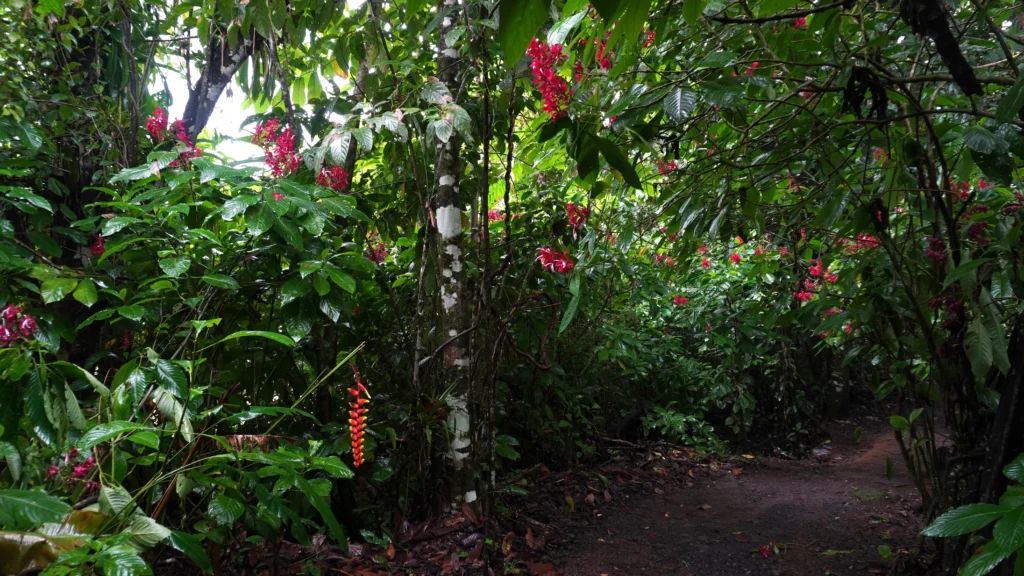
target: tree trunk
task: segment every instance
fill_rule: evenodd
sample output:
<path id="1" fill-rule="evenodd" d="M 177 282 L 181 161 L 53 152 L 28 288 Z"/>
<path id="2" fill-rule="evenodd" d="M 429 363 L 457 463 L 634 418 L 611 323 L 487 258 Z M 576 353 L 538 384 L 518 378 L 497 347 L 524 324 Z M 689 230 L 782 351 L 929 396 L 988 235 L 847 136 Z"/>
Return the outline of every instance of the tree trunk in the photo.
<path id="1" fill-rule="evenodd" d="M 226 39 L 215 32 L 210 35 L 206 51 L 205 65 L 196 86 L 190 88 L 189 98 L 186 104 L 183 120 L 188 135 L 192 143 L 196 142 L 198 135 L 206 126 L 222 93 L 238 70 L 254 52 L 258 38 L 253 31 L 233 49 L 226 44 Z"/>
<path id="2" fill-rule="evenodd" d="M 468 309 L 465 268 L 463 263 L 465 231 L 463 224 L 464 203 L 459 190 L 461 137 L 454 131 L 447 143 L 435 138 L 435 163 L 433 191 L 430 206 L 434 214 L 435 238 L 431 245 L 435 247 L 441 307 L 438 316 L 439 328 L 434 334 L 442 342 L 464 332 L 468 327 Z M 443 390 L 449 390 L 447 422 L 451 433 L 449 456 L 452 460 L 452 474 L 449 501 L 456 504 L 475 501 L 477 497 L 474 484 L 475 470 L 470 402 L 470 388 L 471 362 L 468 347 L 468 336 L 452 340 L 443 351 L 438 382 Z M 453 0 L 442 0 L 439 11 L 452 10 L 442 20 L 438 32 L 438 77 L 455 97 L 458 92 L 457 66 L 459 60 L 458 51 L 446 43 L 445 36 L 458 22 L 458 8 Z"/>

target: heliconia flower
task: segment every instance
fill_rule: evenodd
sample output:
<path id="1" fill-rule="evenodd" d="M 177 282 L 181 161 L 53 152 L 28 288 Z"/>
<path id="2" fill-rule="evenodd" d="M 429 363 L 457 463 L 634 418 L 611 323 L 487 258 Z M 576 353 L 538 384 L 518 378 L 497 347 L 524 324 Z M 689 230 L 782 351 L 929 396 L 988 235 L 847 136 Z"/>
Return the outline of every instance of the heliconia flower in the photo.
<path id="1" fill-rule="evenodd" d="M 697 252 L 701 254 L 708 253 L 709 249 L 706 245 L 702 245 L 702 246 L 698 248 Z"/>
<path id="2" fill-rule="evenodd" d="M 737 244 L 741 245 L 744 244 L 744 240 L 740 236 L 736 236 L 735 240 Z"/>
<path id="3" fill-rule="evenodd" d="M 343 191 L 350 182 L 350 175 L 341 166 L 335 166 L 330 168 L 323 166 L 317 180 L 317 184 L 334 190 L 338 192 Z"/>
<path id="4" fill-rule="evenodd" d="M 741 257 L 737 252 L 736 254 L 735 252 L 730 255 L 730 259 L 733 264 L 739 264 L 741 261 Z"/>
<path id="5" fill-rule="evenodd" d="M 359 374 L 354 365 L 350 364 L 355 380 L 355 385 L 348 390 L 352 397 L 350 401 L 349 420 L 350 432 L 352 443 L 354 466 L 359 467 L 364 461 L 364 439 L 370 396 L 368 391 L 361 381 Z"/>
<path id="6" fill-rule="evenodd" d="M 543 247 L 538 249 L 539 254 L 538 259 L 545 270 L 562 274 L 566 274 L 572 271 L 574 264 L 569 258 L 566 253 L 556 251 L 550 247 Z"/>
<path id="7" fill-rule="evenodd" d="M 90 247 L 91 254 L 95 257 L 102 256 L 105 252 L 105 240 L 103 236 L 98 233 L 94 238 L 94 240 Z"/>
<path id="8" fill-rule="evenodd" d="M 799 29 L 807 27 L 807 20 L 806 16 L 801 16 L 796 19 L 794 23 L 794 29 Z"/>
<path id="9" fill-rule="evenodd" d="M 284 194 L 277 192 L 273 192 L 272 195 L 273 199 L 278 202 L 286 197 Z"/>
<path id="10" fill-rule="evenodd" d="M 688 304 L 688 299 L 679 295 L 676 295 L 673 299 L 673 303 L 675 306 L 679 306 Z"/>
<path id="11" fill-rule="evenodd" d="M 706 269 L 710 268 L 710 260 L 706 257 L 702 257 L 701 267 Z"/>
<path id="12" fill-rule="evenodd" d="M 531 69 L 533 76 L 533 83 L 541 93 L 544 103 L 544 109 L 552 119 L 557 119 L 567 112 L 570 99 L 570 90 L 567 82 L 556 73 L 556 68 L 564 62 L 568 55 L 563 52 L 563 47 L 557 44 L 549 45 L 534 38 L 527 50 L 527 54 L 532 58 Z"/>

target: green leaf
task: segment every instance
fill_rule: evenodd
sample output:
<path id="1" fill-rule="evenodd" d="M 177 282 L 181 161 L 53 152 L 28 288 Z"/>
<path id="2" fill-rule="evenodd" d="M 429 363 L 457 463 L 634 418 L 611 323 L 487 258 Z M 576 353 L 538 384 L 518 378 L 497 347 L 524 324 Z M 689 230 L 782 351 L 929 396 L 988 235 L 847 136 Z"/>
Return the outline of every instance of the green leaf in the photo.
<path id="1" fill-rule="evenodd" d="M 965 277 L 973 272 L 984 263 L 991 261 L 991 258 L 980 258 L 962 264 L 948 274 L 943 284 L 943 289 L 956 282 L 962 281 Z"/>
<path id="2" fill-rule="evenodd" d="M 107 237 L 112 235 L 131 224 L 141 222 L 138 218 L 128 217 L 115 217 L 105 222 L 102 228 L 102 236 Z"/>
<path id="3" fill-rule="evenodd" d="M 683 16 L 686 23 L 691 26 L 695 24 L 702 13 L 705 5 L 705 0 L 685 0 L 683 3 Z"/>
<path id="4" fill-rule="evenodd" d="M 993 363 L 993 346 L 990 335 L 984 326 L 980 317 L 976 317 L 970 324 L 964 341 L 967 351 L 967 355 L 976 379 L 983 380 Z"/>
<path id="5" fill-rule="evenodd" d="M 992 343 L 993 357 L 993 364 L 1004 374 L 1008 374 L 1010 370 L 1010 363 L 1007 351 L 1008 346 L 1002 323 L 1002 314 L 988 289 L 983 286 L 980 290 L 978 302 L 981 311 L 982 321 Z"/>
<path id="6" fill-rule="evenodd" d="M 522 56 L 540 28 L 548 20 L 547 6 L 543 0 L 501 0 L 499 7 L 499 19 L 498 42 L 502 50 L 506 65 L 510 67 L 514 66 Z"/>
<path id="7" fill-rule="evenodd" d="M 1020 483 L 1024 483 L 1024 454 L 1021 454 L 1003 468 L 1003 472 L 1006 477 Z"/>
<path id="8" fill-rule="evenodd" d="M 166 258 L 159 260 L 159 268 L 169 277 L 176 278 L 186 273 L 191 265 L 191 261 L 189 257 L 181 256 L 183 257 L 170 258 Z"/>
<path id="9" fill-rule="evenodd" d="M 636 189 L 642 189 L 642 184 L 635 170 L 627 158 L 622 152 L 617 145 L 605 138 L 595 136 L 591 138 L 596 141 L 598 148 L 610 166 L 622 174 L 624 180 L 632 187 Z"/>
<path id="10" fill-rule="evenodd" d="M 1009 143 L 1004 139 L 994 134 L 982 126 L 972 125 L 964 129 L 962 137 L 965 144 L 974 152 L 978 152 L 984 154 L 999 153 L 1003 153 L 1007 151 L 1009 147 Z"/>
<path id="11" fill-rule="evenodd" d="M 350 293 L 354 293 L 356 289 L 356 283 L 354 278 L 346 272 L 340 270 L 335 268 L 331 268 L 326 270 L 332 281 L 342 289 Z"/>
<path id="12" fill-rule="evenodd" d="M 260 201 L 260 197 L 255 194 L 244 194 L 234 197 L 225 202 L 221 210 L 221 218 L 226 221 L 231 220 L 238 215 L 243 213 L 251 206 L 255 205 Z"/>
<path id="13" fill-rule="evenodd" d="M 139 431 L 128 437 L 127 440 L 139 445 L 155 450 L 159 450 L 160 444 L 160 439 L 157 433 L 149 431 Z"/>
<path id="14" fill-rule="evenodd" d="M 987 154 L 975 151 L 972 155 L 977 165 L 987 177 L 994 181 L 1006 186 L 1011 185 L 1013 178 L 1013 172 L 1016 167 L 1014 159 L 1010 154 L 1004 153 L 997 153 Z"/>
<path id="15" fill-rule="evenodd" d="M 329 456 L 325 458 L 314 457 L 312 460 L 313 465 L 324 470 L 333 476 L 340 478 L 347 479 L 355 477 L 353 471 L 349 468 L 336 456 Z"/>
<path id="16" fill-rule="evenodd" d="M 696 105 L 697 96 L 695 92 L 687 88 L 675 87 L 668 93 L 663 101 L 663 108 L 670 121 L 677 123 L 681 123 L 690 117 Z"/>
<path id="17" fill-rule="evenodd" d="M 559 327 L 559 334 L 563 333 L 570 324 L 576 314 L 579 304 L 580 296 L 576 294 L 571 300 L 564 315 Z"/>
<path id="18" fill-rule="evenodd" d="M 343 551 L 347 551 L 348 545 L 345 533 L 331 510 L 330 505 L 319 495 L 311 484 L 306 479 L 301 476 L 296 476 L 295 482 L 299 489 L 305 496 L 313 506 L 321 515 L 328 527 L 329 531 L 336 543 L 342 547 Z"/>
<path id="19" fill-rule="evenodd" d="M 41 16 L 45 16 L 51 13 L 56 14 L 59 18 L 63 18 L 65 13 L 64 6 L 64 0 L 40 0 L 35 7 L 35 12 Z"/>
<path id="20" fill-rule="evenodd" d="M 132 543 L 142 549 L 149 549 L 168 538 L 171 534 L 170 530 L 153 519 L 147 516 L 141 514 L 132 516 L 126 528 L 126 532 L 131 535 Z"/>
<path id="21" fill-rule="evenodd" d="M 209 503 L 207 512 L 208 516 L 220 526 L 230 527 L 244 513 L 244 504 L 238 500 L 223 494 L 216 494 Z"/>
<path id="22" fill-rule="evenodd" d="M 97 290 L 95 282 L 90 279 L 84 279 L 78 283 L 77 287 L 72 294 L 75 299 L 87 307 L 90 307 L 97 302 L 98 298 Z"/>
<path id="23" fill-rule="evenodd" d="M 727 51 L 720 51 L 710 53 L 701 61 L 695 66 L 698 68 L 722 68 L 728 66 L 734 62 L 737 57 L 736 53 Z"/>
<path id="24" fill-rule="evenodd" d="M 55 278 L 42 281 L 41 287 L 41 293 L 44 303 L 48 304 L 59 301 L 74 290 L 78 284 L 78 280 L 66 278 Z"/>
<path id="25" fill-rule="evenodd" d="M 548 45 L 557 44 L 563 44 L 568 35 L 582 20 L 587 14 L 588 10 L 581 10 L 568 18 L 564 18 L 560 21 L 548 31 L 547 39 Z"/>
<path id="26" fill-rule="evenodd" d="M 212 564 L 208 556 L 204 550 L 200 545 L 198 537 L 182 532 L 172 531 L 169 537 L 168 542 L 172 547 L 183 553 L 205 573 L 212 573 Z"/>
<path id="27" fill-rule="evenodd" d="M 130 512 L 129 508 L 134 508 L 134 504 L 132 496 L 126 489 L 121 486 L 113 485 L 106 485 L 101 488 L 99 496 L 99 503 L 101 511 L 110 515 L 120 515 L 126 512 Z"/>
<path id="28" fill-rule="evenodd" d="M 43 209 L 52 214 L 54 211 L 52 206 L 49 201 L 26 188 L 6 186 L 0 186 L 0 192 L 5 192 L 7 197 L 25 201 L 34 206 Z"/>
<path id="29" fill-rule="evenodd" d="M 67 377 L 74 378 L 83 378 L 103 397 L 108 397 L 110 392 L 108 388 L 103 384 L 91 373 L 75 364 L 64 361 L 53 361 L 48 364 L 49 368 L 58 370 Z"/>
<path id="30" fill-rule="evenodd" d="M 290 347 L 294 345 L 294 341 L 287 336 L 278 333 L 265 331 L 255 331 L 247 330 L 245 331 L 239 331 L 225 337 L 218 341 L 218 344 L 222 342 L 234 339 L 246 337 L 260 337 L 272 340 Z"/>
<path id="31" fill-rule="evenodd" d="M 903 431 L 907 431 L 910 427 L 907 419 L 902 416 L 898 415 L 891 415 L 890 418 L 890 423 L 895 429 Z"/>
<path id="32" fill-rule="evenodd" d="M 187 378 L 183 369 L 176 364 L 167 360 L 160 359 L 156 361 L 155 370 L 157 383 L 166 390 L 175 396 L 180 399 L 185 397 L 187 389 Z"/>
<path id="33" fill-rule="evenodd" d="M 970 533 L 980 529 L 1000 518 L 1006 513 L 1005 509 L 993 504 L 972 504 L 950 510 L 939 517 L 922 531 L 922 535 L 933 537 L 943 537 L 958 536 Z"/>
<path id="34" fill-rule="evenodd" d="M 41 491 L 21 490 L 0 490 L 0 525 L 24 528 L 50 522 L 59 522 L 71 511 L 71 507 L 62 501 Z"/>
<path id="35" fill-rule="evenodd" d="M 152 429 L 144 425 L 138 423 L 125 421 L 113 421 L 96 425 L 85 433 L 78 441 L 77 446 L 80 450 L 89 450 L 98 445 L 126 432 Z"/>
<path id="36" fill-rule="evenodd" d="M 758 13 L 758 17 L 765 17 L 774 15 L 794 7 L 799 3 L 799 0 L 762 0 L 759 6 Z"/>
<path id="37" fill-rule="evenodd" d="M 1006 123 L 1014 119 L 1024 105 L 1024 76 L 1020 76 L 1016 81 L 1012 87 L 1006 92 L 1000 101 L 996 110 L 996 120 L 1000 123 Z"/>
<path id="38" fill-rule="evenodd" d="M 185 442 L 191 442 L 193 433 L 192 425 L 190 420 L 187 416 L 185 409 L 170 393 L 161 388 L 157 387 L 152 389 L 151 397 L 155 403 L 158 411 L 170 424 L 178 428 L 178 430 Z"/>
<path id="39" fill-rule="evenodd" d="M 222 274 L 209 274 L 202 277 L 203 281 L 215 287 L 226 289 L 235 290 L 242 288 L 235 279 L 230 276 Z"/>
<path id="40" fill-rule="evenodd" d="M 1014 549 L 1006 549 L 1002 547 L 996 542 L 989 542 L 983 547 L 981 552 L 972 556 L 958 572 L 958 576 L 982 576 L 988 574 L 999 564 L 1013 553 Z"/>
<path id="41" fill-rule="evenodd" d="M 71 388 L 67 386 L 63 386 L 64 392 L 65 410 L 67 414 L 68 420 L 75 429 L 82 430 L 86 427 L 86 420 L 79 404 L 76 396 Z"/>
<path id="42" fill-rule="evenodd" d="M 135 548 L 127 544 L 117 544 L 105 547 L 97 557 L 97 563 L 101 566 L 104 576 L 148 576 L 152 574 L 151 568 L 138 554 Z"/>
<path id="43" fill-rule="evenodd" d="M 145 308 L 139 305 L 133 305 L 129 306 L 122 306 L 117 309 L 119 315 L 134 321 L 140 321 L 143 317 L 145 313 Z"/>
<path id="44" fill-rule="evenodd" d="M 997 521 L 993 530 L 993 538 L 997 545 L 1005 549 L 1014 550 L 1024 545 L 1024 507 L 1019 507 L 1009 512 L 1003 517 Z"/>

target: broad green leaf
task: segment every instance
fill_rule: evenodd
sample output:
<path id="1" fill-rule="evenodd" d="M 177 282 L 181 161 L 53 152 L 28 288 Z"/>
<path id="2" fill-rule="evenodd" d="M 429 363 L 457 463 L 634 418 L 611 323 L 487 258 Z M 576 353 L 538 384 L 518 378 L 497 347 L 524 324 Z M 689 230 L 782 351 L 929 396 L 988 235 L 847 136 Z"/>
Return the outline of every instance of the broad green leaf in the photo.
<path id="1" fill-rule="evenodd" d="M 1008 513 L 996 522 L 993 532 L 993 538 L 997 545 L 1005 549 L 1014 550 L 1024 545 L 1024 507 L 1018 507 Z"/>
<path id="2" fill-rule="evenodd" d="M 90 279 L 84 279 L 78 283 L 77 287 L 72 294 L 75 299 L 87 307 L 90 307 L 97 302 L 98 298 L 97 290 L 95 282 Z"/>
<path id="3" fill-rule="evenodd" d="M 578 309 L 580 297 L 577 295 L 572 298 L 563 317 L 559 327 L 559 334 L 563 333 L 571 323 Z"/>
<path id="4" fill-rule="evenodd" d="M 185 397 L 187 388 L 187 378 L 183 369 L 176 364 L 167 360 L 160 359 L 156 361 L 155 370 L 157 383 L 166 390 L 175 396 L 180 399 Z"/>
<path id="5" fill-rule="evenodd" d="M 299 489 L 319 513 L 326 523 L 329 531 L 335 541 L 343 550 L 347 551 L 348 545 L 346 536 L 344 531 L 331 510 L 330 505 L 319 495 L 311 484 L 301 476 L 296 476 L 295 482 Z"/>
<path id="6" fill-rule="evenodd" d="M 42 281 L 40 293 L 45 304 L 53 303 L 61 300 L 75 289 L 78 284 L 78 280 L 67 278 L 55 278 Z"/>
<path id="7" fill-rule="evenodd" d="M 498 43 L 501 47 L 506 65 L 510 67 L 514 66 L 522 56 L 540 28 L 548 20 L 548 11 L 547 6 L 543 0 L 500 0 L 499 13 Z"/>
<path id="8" fill-rule="evenodd" d="M 970 324 L 964 341 L 967 351 L 967 355 L 976 379 L 983 380 L 993 363 L 993 345 L 989 333 L 985 328 L 980 317 L 976 317 Z"/>
<path id="9" fill-rule="evenodd" d="M 124 433 L 142 430 L 153 430 L 147 426 L 138 423 L 125 421 L 113 421 L 99 424 L 85 432 L 79 440 L 76 446 L 81 450 L 89 450 L 98 445 Z"/>
<path id="10" fill-rule="evenodd" d="M 582 20 L 587 15 L 587 10 L 581 10 L 568 18 L 564 18 L 549 30 L 547 37 L 547 41 L 549 45 L 558 44 L 563 44 L 569 34 Z"/>
<path id="11" fill-rule="evenodd" d="M 144 515 L 136 515 L 131 518 L 125 531 L 131 535 L 132 543 L 139 548 L 144 550 L 152 547 L 168 538 L 171 534 L 170 530 L 153 519 Z"/>
<path id="12" fill-rule="evenodd" d="M 1024 453 L 1015 458 L 1012 462 L 1008 464 L 1004 467 L 1003 472 L 1006 477 L 1019 483 L 1024 483 Z"/>
<path id="13" fill-rule="evenodd" d="M 759 5 L 758 14 L 759 17 L 764 17 L 771 16 L 792 8 L 799 4 L 799 0 L 762 0 Z"/>
<path id="14" fill-rule="evenodd" d="M 642 189 L 642 184 L 635 170 L 618 146 L 608 139 L 600 137 L 591 137 L 596 141 L 598 148 L 610 166 L 622 175 L 627 184 L 636 189 Z"/>
<path id="15" fill-rule="evenodd" d="M 922 531 L 923 535 L 933 537 L 942 537 L 959 536 L 973 532 L 984 527 L 1003 516 L 1007 511 L 999 506 L 992 504 L 972 504 L 950 510 L 939 517 Z"/>
<path id="16" fill-rule="evenodd" d="M 0 524 L 10 527 L 23 528 L 50 522 L 59 522 L 71 511 L 71 507 L 62 501 L 41 491 L 29 490 L 0 490 Z"/>
<path id="17" fill-rule="evenodd" d="M 102 228 L 102 235 L 105 237 L 111 236 L 127 226 L 142 221 L 137 218 L 131 217 L 115 217 L 105 222 Z"/>
<path id="18" fill-rule="evenodd" d="M 944 288 L 956 282 L 961 281 L 967 276 L 972 274 L 972 273 L 976 275 L 976 269 L 985 263 L 991 261 L 991 258 L 979 258 L 962 264 L 948 274 L 943 284 Z"/>
<path id="19" fill-rule="evenodd" d="M 683 2 L 683 16 L 686 24 L 691 25 L 695 24 L 702 13 L 706 2 L 706 0 L 688 0 Z"/>
<path id="20" fill-rule="evenodd" d="M 92 374 L 86 370 L 72 363 L 64 361 L 52 361 L 47 365 L 52 369 L 56 369 L 69 378 L 83 378 L 103 397 L 108 397 L 110 393 L 108 388 L 103 384 Z"/>
<path id="21" fill-rule="evenodd" d="M 172 531 L 169 537 L 168 542 L 172 547 L 183 553 L 201 570 L 205 573 L 212 573 L 212 564 L 207 554 L 200 544 L 199 537 L 182 532 Z"/>
<path id="22" fill-rule="evenodd" d="M 119 315 L 134 321 L 140 321 L 145 314 L 145 307 L 138 305 L 131 305 L 129 306 L 122 306 L 117 309 Z"/>
<path id="23" fill-rule="evenodd" d="M 995 567 L 1012 554 L 1014 550 L 1004 548 L 996 542 L 990 542 L 983 546 L 981 552 L 973 555 L 958 572 L 958 576 L 982 576 L 990 573 Z"/>
<path id="24" fill-rule="evenodd" d="M 287 336 L 278 333 L 265 331 L 255 331 L 248 330 L 244 331 L 239 331 L 225 337 L 218 341 L 217 343 L 239 338 L 248 337 L 259 337 L 269 339 L 287 346 L 294 346 L 294 341 Z"/>
<path id="25" fill-rule="evenodd" d="M 220 288 L 234 290 L 240 289 L 241 287 L 237 281 L 230 276 L 222 274 L 209 274 L 202 277 L 203 281 L 213 286 Z"/>
<path id="26" fill-rule="evenodd" d="M 898 415 L 890 416 L 890 423 L 894 428 L 898 430 L 905 431 L 909 430 L 909 424 L 906 418 L 902 416 Z"/>
<path id="27" fill-rule="evenodd" d="M 168 276 L 175 278 L 179 277 L 187 272 L 191 264 L 190 258 L 183 256 L 182 257 L 170 258 L 166 258 L 159 260 L 159 268 Z"/>
<path id="28" fill-rule="evenodd" d="M 1009 145 L 1007 141 L 983 127 L 975 125 L 971 125 L 964 129 L 962 137 L 965 144 L 974 152 L 978 152 L 983 154 L 1002 153 L 1008 151 Z"/>
<path id="29" fill-rule="evenodd" d="M 193 433 L 192 425 L 183 406 L 168 392 L 161 388 L 157 387 L 152 389 L 151 396 L 156 405 L 157 411 L 167 420 L 169 425 L 177 428 L 185 442 L 191 442 Z"/>
<path id="30" fill-rule="evenodd" d="M 208 516 L 219 525 L 229 527 L 244 513 L 244 504 L 239 501 L 224 494 L 216 494 L 210 501 L 207 511 Z"/>
<path id="31" fill-rule="evenodd" d="M 996 118 L 999 123 L 1007 123 L 1016 117 L 1018 113 L 1024 105 L 1024 76 L 1020 76 L 1013 85 L 1002 97 L 996 110 Z"/>
<path id="32" fill-rule="evenodd" d="M 333 476 L 346 479 L 355 477 L 353 471 L 336 456 L 329 456 L 325 458 L 316 457 L 312 459 L 313 466 L 321 468 Z"/>
<path id="33" fill-rule="evenodd" d="M 690 117 L 696 104 L 697 94 L 688 88 L 676 87 L 668 92 L 663 102 L 663 108 L 667 116 L 672 122 L 681 123 Z"/>

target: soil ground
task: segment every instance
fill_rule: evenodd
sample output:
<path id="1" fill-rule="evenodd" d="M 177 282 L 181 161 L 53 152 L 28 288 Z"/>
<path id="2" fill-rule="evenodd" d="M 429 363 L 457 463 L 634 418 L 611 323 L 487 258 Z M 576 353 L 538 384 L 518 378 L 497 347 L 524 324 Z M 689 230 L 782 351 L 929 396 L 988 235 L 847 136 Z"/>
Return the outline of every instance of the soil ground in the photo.
<path id="1" fill-rule="evenodd" d="M 917 534 L 920 529 L 919 499 L 906 471 L 888 423 L 874 417 L 859 423 L 863 433 L 857 442 L 855 424 L 840 421 L 830 425 L 831 442 L 822 445 L 811 459 L 756 458 L 745 465 L 740 460 L 728 473 L 700 475 L 681 483 L 667 482 L 650 494 L 623 495 L 620 502 L 609 502 L 594 522 L 550 559 L 567 576 L 634 574 L 685 576 L 798 575 L 854 575 L 895 573 L 908 551 L 918 545 Z M 883 562 L 878 546 L 889 546 L 896 559 Z M 886 457 L 893 459 L 892 480 L 885 478 Z"/>

